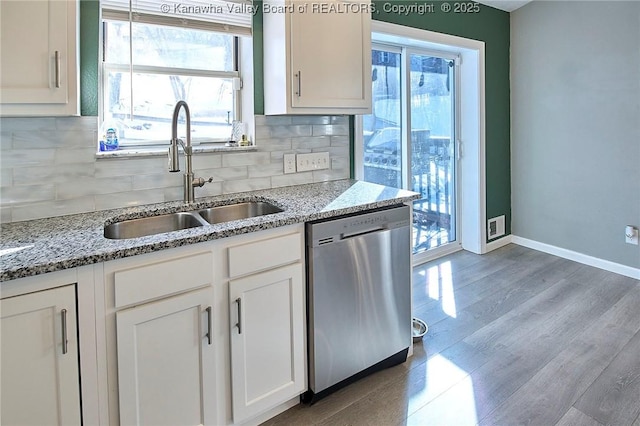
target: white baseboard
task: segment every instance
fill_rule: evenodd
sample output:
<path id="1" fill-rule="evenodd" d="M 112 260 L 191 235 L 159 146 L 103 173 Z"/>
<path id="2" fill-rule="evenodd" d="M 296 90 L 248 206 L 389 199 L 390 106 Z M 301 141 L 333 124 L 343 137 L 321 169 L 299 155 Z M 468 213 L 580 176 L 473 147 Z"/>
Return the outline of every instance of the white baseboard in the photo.
<path id="1" fill-rule="evenodd" d="M 636 279 L 640 279 L 640 269 L 605 260 L 577 252 L 543 243 L 517 236 L 511 234 L 510 239 L 512 243 L 574 261 Z"/>
<path id="2" fill-rule="evenodd" d="M 512 235 L 506 235 L 506 236 L 493 241 L 487 243 L 485 247 L 485 253 L 487 253 L 502 247 L 512 242 Z"/>

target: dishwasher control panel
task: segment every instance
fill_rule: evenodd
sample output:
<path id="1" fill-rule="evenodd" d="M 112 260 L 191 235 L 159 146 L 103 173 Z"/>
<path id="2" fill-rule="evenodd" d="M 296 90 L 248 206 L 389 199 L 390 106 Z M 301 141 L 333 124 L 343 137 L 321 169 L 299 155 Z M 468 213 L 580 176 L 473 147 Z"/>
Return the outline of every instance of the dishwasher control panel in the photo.
<path id="1" fill-rule="evenodd" d="M 382 210 L 373 211 L 330 219 L 308 225 L 307 230 L 307 245 L 313 247 L 324 245 L 361 235 L 369 233 L 393 229 L 410 225 L 410 206 L 403 206 Z"/>

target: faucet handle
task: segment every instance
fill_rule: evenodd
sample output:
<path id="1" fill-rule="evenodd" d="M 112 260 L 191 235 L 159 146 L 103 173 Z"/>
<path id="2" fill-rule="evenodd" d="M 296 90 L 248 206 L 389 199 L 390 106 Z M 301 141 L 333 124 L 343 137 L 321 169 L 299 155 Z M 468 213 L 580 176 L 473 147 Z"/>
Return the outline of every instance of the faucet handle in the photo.
<path id="1" fill-rule="evenodd" d="M 195 186 L 201 187 L 205 185 L 205 183 L 210 183 L 213 181 L 213 177 L 209 177 L 206 181 L 205 179 L 201 177 L 196 177 L 198 178 L 194 178 L 192 184 L 193 187 L 197 187 Z"/>

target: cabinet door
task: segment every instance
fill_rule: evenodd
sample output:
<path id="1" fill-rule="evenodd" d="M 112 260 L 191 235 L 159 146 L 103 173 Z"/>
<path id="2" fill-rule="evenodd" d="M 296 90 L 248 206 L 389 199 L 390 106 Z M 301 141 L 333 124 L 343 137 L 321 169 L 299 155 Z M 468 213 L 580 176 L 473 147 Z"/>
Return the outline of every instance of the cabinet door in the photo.
<path id="1" fill-rule="evenodd" d="M 39 0 L 35 1 L 0 1 L 0 45 L 1 58 L 0 65 L 0 100 L 3 105 L 3 112 L 12 113 L 26 107 L 14 104 L 31 104 L 31 109 L 23 110 L 32 115 L 40 115 L 53 111 L 45 105 L 56 104 L 61 114 L 77 114 L 77 95 L 76 48 L 76 21 L 77 5 L 75 1 Z"/>
<path id="2" fill-rule="evenodd" d="M 208 336 L 213 336 L 212 319 L 213 288 L 204 289 L 142 305 L 116 313 L 120 421 L 121 425 L 179 425 L 215 424 L 215 417 L 212 408 L 216 406 L 214 343 Z"/>
<path id="3" fill-rule="evenodd" d="M 232 401 L 234 422 L 241 422 L 301 394 L 305 389 L 304 354 L 304 310 L 303 273 L 300 263 L 288 266 L 243 278 L 234 280 L 229 282 L 231 339 Z"/>
<path id="4" fill-rule="evenodd" d="M 2 345 L 1 349 L 1 424 L 10 425 L 26 424 L 39 425 L 77 425 L 81 424 L 75 287 L 71 285 L 0 300 Z"/>
<path id="5" fill-rule="evenodd" d="M 291 17 L 291 57 L 292 107 L 296 107 L 371 108 L 371 84 L 370 73 L 371 43 L 370 14 L 367 9 L 368 5 L 358 1 L 331 0 L 324 2 L 306 1 L 306 8 L 301 1 L 294 1 L 295 7 Z M 366 8 L 362 12 L 357 12 L 361 7 Z M 315 10 L 321 7 L 327 10 Z"/>

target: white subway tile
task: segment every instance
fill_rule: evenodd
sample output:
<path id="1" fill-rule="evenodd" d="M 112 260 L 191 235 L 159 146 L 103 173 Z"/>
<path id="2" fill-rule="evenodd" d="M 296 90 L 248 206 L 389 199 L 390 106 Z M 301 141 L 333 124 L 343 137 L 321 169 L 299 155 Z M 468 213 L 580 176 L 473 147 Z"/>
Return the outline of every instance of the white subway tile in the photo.
<path id="1" fill-rule="evenodd" d="M 12 222 L 12 208 L 7 206 L 0 206 L 0 223 L 8 223 Z"/>
<path id="2" fill-rule="evenodd" d="M 267 152 L 248 152 L 244 153 L 227 153 L 222 155 L 222 166 L 227 167 L 262 164 L 269 163 L 270 161 L 270 154 Z"/>
<path id="3" fill-rule="evenodd" d="M 95 154 L 96 153 L 95 148 L 91 147 L 92 148 L 58 148 L 55 153 L 54 160 L 55 164 L 93 163 L 95 163 L 96 159 Z"/>
<path id="4" fill-rule="evenodd" d="M 285 125 L 290 125 L 292 122 L 292 116 L 272 116 L 256 115 L 254 118 L 255 125 L 258 126 L 266 125 L 264 126 Z"/>
<path id="5" fill-rule="evenodd" d="M 12 221 L 18 221 L 29 220 L 73 214 L 90 212 L 95 210 L 94 197 L 90 196 L 68 200 L 35 203 L 25 206 L 15 206 L 12 210 Z"/>
<path id="6" fill-rule="evenodd" d="M 301 124 L 318 125 L 341 124 L 348 123 L 348 119 L 347 116 L 292 116 L 292 124 Z"/>
<path id="7" fill-rule="evenodd" d="M 165 157 L 144 157 L 140 158 L 114 159 L 98 159 L 95 164 L 96 172 L 95 176 L 98 177 L 124 176 L 128 176 L 140 174 L 152 174 L 161 173 L 165 171 L 168 173 L 167 160 Z"/>
<path id="8" fill-rule="evenodd" d="M 320 136 L 316 137 L 304 137 L 296 138 L 292 139 L 292 148 L 297 150 L 298 149 L 314 149 L 328 147 L 331 145 L 331 138 L 327 136 Z"/>
<path id="9" fill-rule="evenodd" d="M 97 210 L 104 210 L 125 207 L 165 202 L 164 189 L 155 189 L 151 190 L 133 191 L 121 193 L 95 195 L 95 205 Z"/>
<path id="10" fill-rule="evenodd" d="M 13 149 L 12 137 L 12 133 L 4 130 L 0 131 L 0 150 L 4 151 L 8 150 Z"/>
<path id="11" fill-rule="evenodd" d="M 239 166 L 237 167 L 224 167 L 216 169 L 210 169 L 198 171 L 197 175 L 207 179 L 212 176 L 215 182 L 220 182 L 229 180 L 244 179 L 248 178 L 248 166 Z"/>
<path id="12" fill-rule="evenodd" d="M 0 118 L 0 143 L 2 150 L 0 161 L 0 199 L 3 203 L 0 220 L 7 222 L 183 199 L 182 177 L 184 172 L 168 173 L 166 156 L 133 158 L 96 159 L 95 155 L 98 121 L 96 117 L 60 117 L 56 118 Z M 349 116 L 256 116 L 256 138 L 259 151 L 235 153 L 197 153 L 193 158 L 195 176 L 206 178 L 213 177 L 215 181 L 195 190 L 196 198 L 215 195 L 344 178 L 349 176 Z M 319 171 L 283 175 L 283 153 L 306 153 L 313 152 L 331 152 L 331 169 Z M 184 156 L 180 158 L 184 169 Z"/>
<path id="13" fill-rule="evenodd" d="M 312 135 L 314 136 L 327 135 L 331 136 L 338 135 L 349 135 L 349 126 L 346 124 L 339 125 L 312 125 Z"/>
<path id="14" fill-rule="evenodd" d="M 18 186 L 23 185 L 29 185 L 35 181 L 53 183 L 75 182 L 94 177 L 95 172 L 93 163 L 86 163 L 82 164 L 66 164 L 54 166 L 32 167 L 18 168 L 14 169 L 14 185 Z"/>
<path id="15" fill-rule="evenodd" d="M 84 130 L 95 131 L 97 134 L 98 126 L 98 117 L 92 116 L 83 116 L 79 117 L 55 117 L 55 125 L 56 129 L 64 131 L 75 130 Z"/>
<path id="16" fill-rule="evenodd" d="M 284 167 L 283 163 L 271 163 L 270 164 L 266 164 L 250 166 L 249 165 L 248 170 L 249 178 L 265 177 L 270 176 L 274 176 L 279 175 L 284 173 Z"/>
<path id="17" fill-rule="evenodd" d="M 0 187 L 11 187 L 13 184 L 13 169 L 11 168 L 1 168 L 0 171 Z"/>
<path id="18" fill-rule="evenodd" d="M 152 174 L 143 174 L 145 175 L 136 174 L 130 177 L 132 180 L 132 189 L 137 190 L 152 189 L 170 187 L 182 187 L 184 172 L 169 173 L 168 171 L 164 173 Z M 121 178 L 127 178 L 126 176 Z"/>
<path id="19" fill-rule="evenodd" d="M 255 190 L 266 189 L 271 187 L 271 182 L 270 178 L 266 177 L 262 178 L 239 180 L 225 181 L 222 185 L 222 193 L 227 194 L 239 192 L 251 191 Z"/>
<path id="20" fill-rule="evenodd" d="M 269 138 L 281 138 L 307 136 L 312 136 L 312 126 L 308 125 L 289 125 L 285 126 L 269 126 Z"/>
<path id="21" fill-rule="evenodd" d="M 313 182 L 322 182 L 326 181 L 344 179 L 349 178 L 349 170 L 333 169 L 326 169 L 324 170 L 312 171 L 313 177 Z"/>
<path id="22" fill-rule="evenodd" d="M 222 166 L 222 154 L 198 153 L 192 156 L 192 162 L 194 170 L 199 169 L 206 169 L 217 168 Z M 181 167 L 185 167 L 184 157 L 181 155 L 180 159 Z"/>
<path id="23" fill-rule="evenodd" d="M 167 187 L 163 188 L 164 194 L 164 200 L 165 202 L 176 201 L 182 201 L 184 198 L 184 190 L 182 186 L 178 187 Z"/>
<path id="24" fill-rule="evenodd" d="M 330 145 L 333 146 L 338 146 L 342 147 L 343 146 L 347 146 L 347 148 L 350 144 L 350 139 L 348 135 L 344 135 L 346 136 L 331 136 L 330 138 L 331 140 Z"/>
<path id="25" fill-rule="evenodd" d="M 61 130 L 59 131 L 19 131 L 13 132 L 13 141 L 14 147 L 19 147 L 23 149 L 58 148 L 68 148 L 72 147 L 89 148 L 96 150 L 97 144 L 95 133 L 91 131 L 85 130 L 65 131 Z"/>
<path id="26" fill-rule="evenodd" d="M 258 146 L 261 151 L 269 151 L 267 152 L 276 151 L 284 151 L 292 149 L 292 139 L 288 138 L 280 138 L 276 139 L 262 139 L 257 141 Z"/>
<path id="27" fill-rule="evenodd" d="M 272 176 L 271 181 L 272 187 L 276 188 L 277 187 L 290 186 L 294 185 L 312 183 L 313 181 L 313 176 L 312 172 L 306 172 L 302 173 L 285 174 L 278 176 Z"/>
<path id="28" fill-rule="evenodd" d="M 4 151 L 1 156 L 0 163 L 0 167 L 17 168 L 21 167 L 44 166 L 54 164 L 55 149 L 13 149 L 8 151 Z"/>
<path id="29" fill-rule="evenodd" d="M 46 130 L 55 131 L 56 128 L 55 123 L 55 118 L 0 118 L 0 128 L 4 131 L 8 132 L 29 130 L 31 131 Z"/>
<path id="30" fill-rule="evenodd" d="M 316 149 L 313 149 L 313 152 L 329 152 L 331 157 L 344 157 L 348 158 L 349 156 L 349 147 L 347 146 L 338 146 L 336 147 L 332 147 Z"/>
<path id="31" fill-rule="evenodd" d="M 53 184 L 37 184 L 35 185 L 27 185 L 7 187 L 0 188 L 0 204 L 5 205 L 17 205 L 51 200 L 55 200 L 55 188 Z"/>
<path id="32" fill-rule="evenodd" d="M 56 185 L 56 199 L 60 200 L 78 198 L 100 194 L 118 193 L 132 191 L 132 177 L 119 177 L 117 178 L 89 178 L 79 179 L 62 183 Z"/>

